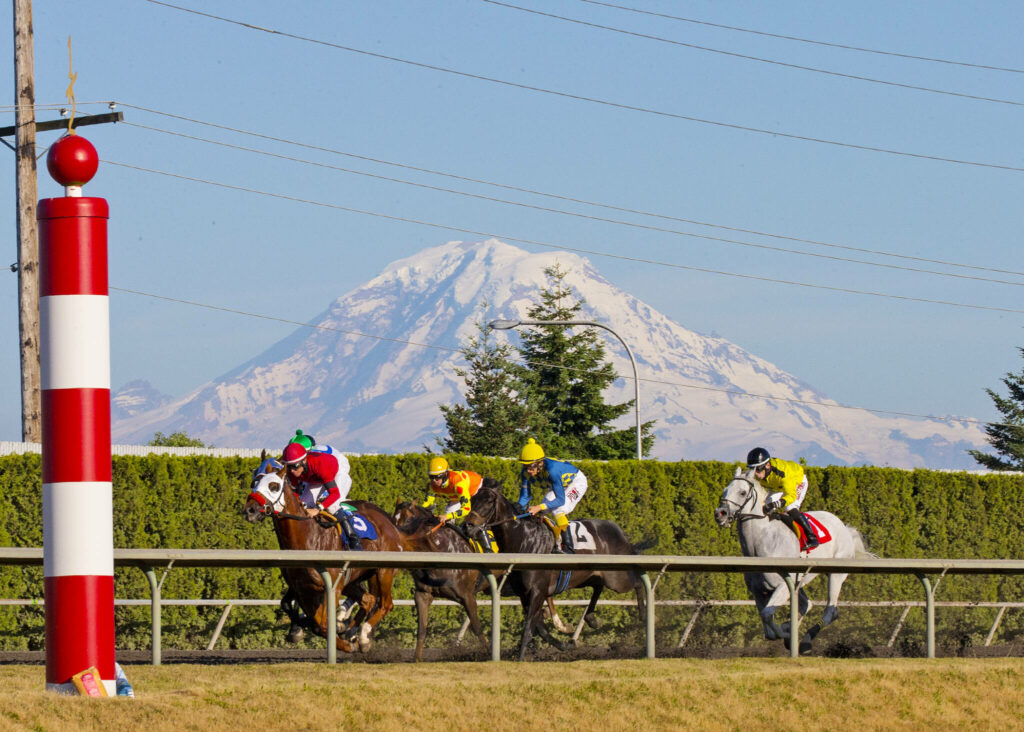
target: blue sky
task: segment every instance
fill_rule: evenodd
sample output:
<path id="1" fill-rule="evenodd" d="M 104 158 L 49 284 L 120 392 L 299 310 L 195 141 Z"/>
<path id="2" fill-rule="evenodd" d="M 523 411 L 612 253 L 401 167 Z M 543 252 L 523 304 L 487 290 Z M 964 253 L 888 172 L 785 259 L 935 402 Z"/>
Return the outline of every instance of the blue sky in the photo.
<path id="1" fill-rule="evenodd" d="M 338 296 L 378 274 L 389 262 L 448 240 L 482 238 L 464 231 L 488 232 L 531 251 L 543 248 L 517 239 L 582 250 L 608 279 L 694 331 L 719 334 L 778 365 L 844 404 L 911 413 L 996 419 L 986 388 L 1021 366 L 1024 259 L 1020 253 L 1024 167 L 1019 137 L 1024 111 L 1024 50 L 1018 41 L 1024 10 L 1014 2 L 686 2 L 619 0 L 620 8 L 582 0 L 517 0 L 518 9 L 483 0 L 335 2 L 174 2 L 236 23 L 139 0 L 36 2 L 34 7 L 37 104 L 64 106 L 71 36 L 77 114 L 101 113 L 115 99 L 127 123 L 82 128 L 105 162 L 85 193 L 110 200 L 112 387 L 140 378 L 177 397 L 238 365 L 294 330 L 295 325 L 125 292 L 129 290 L 290 321 L 309 322 Z M 0 439 L 21 439 L 16 275 L 8 273 L 0 287 L 0 380 L 8 397 L 0 411 Z M 8 152 L 8 173 L 0 182 L 9 261 L 16 261 L 13 153 Z M 5 125 L 13 124 L 13 63 L 0 90 Z M 523 204 L 516 205 L 384 180 L 380 176 Z M 39 197 L 62 195 L 42 166 Z M 11 37 L 3 36 L 0 55 L 13 59 Z M 39 120 L 57 118 L 55 108 L 39 108 Z M 40 152 L 58 136 L 40 133 Z"/>

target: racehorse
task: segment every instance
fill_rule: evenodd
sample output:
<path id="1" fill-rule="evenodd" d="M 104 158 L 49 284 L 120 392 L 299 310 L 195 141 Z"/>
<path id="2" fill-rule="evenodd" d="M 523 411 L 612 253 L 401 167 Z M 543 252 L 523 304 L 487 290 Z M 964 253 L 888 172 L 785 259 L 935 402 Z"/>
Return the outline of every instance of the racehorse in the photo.
<path id="1" fill-rule="evenodd" d="M 466 611 L 471 630 L 486 649 L 488 644 L 478 617 L 476 594 L 483 586 L 479 571 L 474 569 L 456 569 L 428 568 L 411 571 L 415 587 L 414 597 L 417 613 L 418 629 L 414 661 L 421 661 L 431 603 L 436 598 L 445 598 L 459 603 Z M 442 528 L 440 521 L 430 509 L 406 501 L 397 503 L 392 519 L 406 540 L 405 549 L 409 551 L 429 551 L 471 553 L 475 551 L 464 534 L 449 523 Z M 563 632 L 572 632 L 571 628 L 563 624 L 554 606 L 553 598 L 548 598 L 548 610 L 557 629 Z M 494 576 L 501 576 L 505 570 L 494 570 Z M 485 484 L 491 479 L 485 478 Z"/>
<path id="2" fill-rule="evenodd" d="M 421 661 L 427 626 L 430 605 L 435 598 L 445 598 L 459 603 L 465 610 L 469 619 L 470 628 L 486 649 L 488 643 L 478 617 L 476 593 L 479 588 L 480 575 L 479 570 L 431 568 L 411 571 L 415 587 L 414 598 L 417 612 L 418 628 L 414 661 Z M 468 540 L 449 524 L 442 528 L 439 521 L 429 509 L 410 502 L 398 502 L 391 518 L 405 539 L 405 550 L 410 551 L 469 553 L 475 552 Z"/>
<path id="3" fill-rule="evenodd" d="M 259 468 L 254 472 L 251 490 L 242 510 L 243 517 L 253 524 L 270 515 L 281 548 L 287 550 L 344 550 L 340 534 L 333 517 L 309 517 L 301 500 L 284 475 L 286 469 L 280 462 L 267 458 L 264 450 Z M 391 591 L 395 568 L 369 568 L 349 569 L 341 581 L 337 580 L 342 570 L 334 567 L 328 570 L 335 585 L 336 598 L 342 595 L 358 603 L 358 609 L 344 625 L 342 620 L 338 620 L 337 648 L 346 652 L 369 650 L 371 632 L 393 607 Z M 328 632 L 323 579 L 317 571 L 309 568 L 284 568 L 282 572 L 289 590 L 306 616 L 311 619 L 314 632 L 325 637 Z M 379 551 L 403 551 L 403 539 L 387 514 L 373 503 L 366 501 L 345 501 L 357 511 L 355 519 L 361 518 L 375 530 L 376 539 L 365 538 L 361 540 L 364 549 Z M 281 606 L 287 611 L 287 595 Z M 362 588 L 364 580 L 369 589 L 368 593 Z M 354 519 L 353 524 L 359 528 L 360 521 Z"/>
<path id="4" fill-rule="evenodd" d="M 720 503 L 713 513 L 718 526 L 726 527 L 735 520 L 742 551 L 745 556 L 770 557 L 802 557 L 801 544 L 795 532 L 782 520 L 769 520 L 763 509 L 768 492 L 755 477 L 752 469 L 745 473 L 738 467 L 733 478 L 723 491 Z M 774 620 L 775 609 L 789 601 L 790 591 L 782 575 L 777 573 L 745 573 L 744 578 L 757 607 L 764 627 L 765 638 L 769 640 L 782 639 L 788 649 L 791 642 L 789 624 L 777 625 Z M 874 557 L 867 549 L 862 536 L 857 529 L 845 524 L 833 514 L 825 511 L 813 511 L 807 513 L 819 534 L 820 544 L 813 552 L 813 558 L 851 558 Z M 807 652 L 818 633 L 838 617 L 837 601 L 847 573 L 828 574 L 828 601 L 821 620 L 804 635 L 800 643 L 800 652 Z M 799 576 L 795 585 L 798 591 L 798 610 L 801 618 L 813 605 L 802 588 L 818 575 L 807 573 Z"/>
<path id="5" fill-rule="evenodd" d="M 635 591 L 640 620 L 645 618 L 645 598 L 641 583 L 642 573 L 637 570 L 588 570 L 529 569 L 513 571 L 509 583 L 523 605 L 524 623 L 518 659 L 523 661 L 534 630 L 550 644 L 564 651 L 567 646 L 554 638 L 544 624 L 542 614 L 545 602 L 560 592 L 584 586 L 593 588 L 593 593 L 584 615 L 586 622 L 593 627 L 599 627 L 594 610 L 604 587 L 616 592 Z M 472 499 L 472 509 L 465 519 L 466 526 L 492 529 L 502 551 L 517 553 L 551 553 L 555 544 L 554 534 L 540 516 L 522 515 L 518 506 L 493 487 L 482 487 Z M 634 555 L 644 548 L 644 544 L 632 545 L 619 526 L 610 520 L 587 519 L 571 522 L 567 530 L 572 530 L 576 554 L 603 554 Z"/>

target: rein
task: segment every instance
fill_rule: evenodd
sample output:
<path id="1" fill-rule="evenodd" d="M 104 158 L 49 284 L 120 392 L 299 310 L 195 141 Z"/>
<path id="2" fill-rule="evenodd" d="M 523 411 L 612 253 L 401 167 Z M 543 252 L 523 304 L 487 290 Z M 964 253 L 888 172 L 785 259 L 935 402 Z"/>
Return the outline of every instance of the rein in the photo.
<path id="1" fill-rule="evenodd" d="M 733 501 L 723 497 L 722 501 L 736 507 L 737 511 L 732 515 L 732 519 L 740 522 L 752 519 L 764 519 L 769 518 L 762 513 L 743 512 L 743 509 L 752 501 L 756 504 L 757 494 L 753 481 L 745 476 L 738 476 L 734 479 L 742 480 L 747 482 L 751 489 L 749 496 L 741 505 Z"/>

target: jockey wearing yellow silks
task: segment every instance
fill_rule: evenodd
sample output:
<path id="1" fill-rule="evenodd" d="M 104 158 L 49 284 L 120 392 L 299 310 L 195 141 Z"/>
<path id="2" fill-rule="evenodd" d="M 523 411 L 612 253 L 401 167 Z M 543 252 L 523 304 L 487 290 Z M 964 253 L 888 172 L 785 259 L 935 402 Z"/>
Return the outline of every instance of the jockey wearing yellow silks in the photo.
<path id="1" fill-rule="evenodd" d="M 747 466 L 754 470 L 755 478 L 766 488 L 776 492 L 769 496 L 764 506 L 765 514 L 777 508 L 785 512 L 803 529 L 807 540 L 807 549 L 811 550 L 819 545 L 818 537 L 811 528 L 800 506 L 806 494 L 808 482 L 805 472 L 800 464 L 771 457 L 766 449 L 758 447 L 749 452 L 747 458 Z"/>

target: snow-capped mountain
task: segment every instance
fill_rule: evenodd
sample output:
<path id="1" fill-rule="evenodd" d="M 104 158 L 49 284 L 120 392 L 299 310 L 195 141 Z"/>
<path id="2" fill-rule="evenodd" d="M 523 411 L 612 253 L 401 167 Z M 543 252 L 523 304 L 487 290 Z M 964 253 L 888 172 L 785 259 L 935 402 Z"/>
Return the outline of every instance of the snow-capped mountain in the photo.
<path id="1" fill-rule="evenodd" d="M 741 460 L 755 443 L 788 458 L 804 457 L 811 465 L 870 464 L 902 467 L 975 468 L 965 449 L 988 447 L 979 427 L 931 420 L 884 417 L 862 410 L 819 407 L 804 402 L 834 403 L 821 392 L 723 338 L 691 332 L 604 279 L 586 258 L 567 252 L 530 253 L 499 241 L 452 242 L 392 263 L 379 276 L 337 299 L 313 321 L 319 328 L 300 328 L 252 360 L 182 398 L 132 415 L 119 410 L 112 426 L 115 442 L 145 442 L 156 431 L 168 433 L 181 430 L 208 443 L 225 446 L 278 448 L 296 427 L 344 451 L 397 453 L 432 447 L 445 428 L 438 404 L 460 401 L 464 384 L 453 368 L 465 364 L 457 349 L 481 320 L 522 317 L 547 283 L 543 270 L 557 261 L 569 273 L 565 281 L 586 303 L 580 319 L 601 321 L 619 333 L 628 333 L 641 380 L 641 419 L 657 419 L 654 458 Z M 601 331 L 608 339 L 607 356 L 620 374 L 632 375 L 629 359 L 612 335 Z M 606 398 L 617 403 L 633 398 L 633 380 L 619 379 L 610 387 Z M 752 398 L 744 394 L 774 396 L 776 400 Z M 620 426 L 634 424 L 631 412 Z"/>

